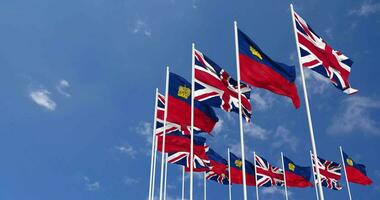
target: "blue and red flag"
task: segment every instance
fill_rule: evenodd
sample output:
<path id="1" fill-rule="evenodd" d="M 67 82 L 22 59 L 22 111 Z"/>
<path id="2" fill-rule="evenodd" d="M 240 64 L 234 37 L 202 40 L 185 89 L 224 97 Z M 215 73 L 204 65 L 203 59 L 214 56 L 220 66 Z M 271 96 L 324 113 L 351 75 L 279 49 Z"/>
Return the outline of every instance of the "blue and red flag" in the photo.
<path id="1" fill-rule="evenodd" d="M 314 185 L 309 181 L 312 174 L 311 167 L 304 167 L 296 165 L 293 161 L 288 158 L 284 156 L 283 155 L 284 163 L 284 168 L 286 180 L 286 183 L 287 187 L 310 187 Z"/>
<path id="2" fill-rule="evenodd" d="M 346 173 L 347 177 L 349 182 L 356 183 L 362 185 L 368 185 L 372 184 L 372 180 L 367 176 L 366 169 L 365 165 L 357 163 L 349 156 L 344 152 L 343 153 L 344 161 Z"/>
<path id="3" fill-rule="evenodd" d="M 208 180 L 212 180 L 217 182 L 221 184 L 225 184 L 225 185 L 229 183 L 228 172 L 228 163 L 225 159 L 210 148 L 207 152 L 208 159 L 210 160 L 209 170 L 206 173 L 206 177 Z"/>
<path id="4" fill-rule="evenodd" d="M 281 168 L 273 166 L 267 161 L 263 158 L 257 155 L 255 155 L 255 163 L 257 178 L 257 186 L 264 187 L 279 186 L 283 186 L 284 182 L 284 176 L 283 171 Z"/>
<path id="5" fill-rule="evenodd" d="M 175 123 L 180 125 L 182 131 L 189 133 L 191 123 L 191 84 L 186 80 L 180 76 L 171 72 L 169 75 L 169 87 L 168 106 L 167 110 L 168 112 L 167 117 L 167 121 Z M 215 125 L 219 120 L 214 111 L 211 107 L 200 102 L 195 100 L 194 103 L 194 129 L 200 131 L 211 133 Z"/>
<path id="6" fill-rule="evenodd" d="M 290 97 L 295 107 L 299 109 L 300 102 L 295 82 L 296 76 L 295 66 L 290 66 L 274 61 L 263 52 L 246 34 L 239 30 L 238 31 L 239 54 L 240 64 L 240 70 L 241 80 L 253 86 L 266 89 L 274 93 L 285 96 Z"/>
<path id="7" fill-rule="evenodd" d="M 296 28 L 295 30 L 298 43 L 299 51 L 301 56 L 300 61 L 303 67 L 311 69 L 316 72 L 329 79 L 333 85 L 347 94 L 355 94 L 358 90 L 351 87 L 348 79 L 350 74 L 351 68 L 353 61 L 339 51 L 333 49 L 319 36 L 315 33 L 311 27 L 307 24 L 305 20 L 300 17 L 295 11 L 294 13 L 294 17 Z"/>
<path id="8" fill-rule="evenodd" d="M 321 180 L 321 185 L 330 189 L 337 190 L 341 190 L 342 186 L 340 185 L 339 181 L 341 178 L 341 165 L 338 163 L 320 158 L 319 156 L 318 159 L 318 163 L 317 165 L 319 169 Z M 317 176 L 314 159 L 314 155 L 311 155 L 312 158 L 313 168 L 315 176 L 315 180 L 317 180 Z"/>
<path id="9" fill-rule="evenodd" d="M 194 54 L 195 58 L 195 64 L 194 68 L 195 74 L 195 99 L 208 105 L 215 107 L 220 108 L 227 112 L 234 112 L 239 113 L 238 86 L 237 81 L 232 78 L 225 70 L 220 67 L 210 59 L 199 51 L 195 50 Z M 241 96 L 242 114 L 248 123 L 251 117 L 252 112 L 252 108 L 250 102 L 250 93 L 251 89 L 247 84 L 240 83 L 241 87 Z"/>
<path id="10" fill-rule="evenodd" d="M 179 131 L 175 131 L 165 135 L 165 153 L 187 152 L 190 152 L 191 141 L 190 136 L 186 135 L 184 135 L 180 132 Z M 204 149 L 208 148 L 205 142 L 207 140 L 203 137 L 195 136 L 194 139 L 194 152 L 198 152 L 201 153 L 207 151 Z M 157 136 L 157 150 L 161 152 L 162 152 L 162 150 L 163 136 Z"/>
<path id="11" fill-rule="evenodd" d="M 238 184 L 243 184 L 243 178 L 242 163 L 242 159 L 230 152 L 230 169 L 231 179 L 231 183 Z M 246 180 L 246 184 L 251 186 L 255 186 L 256 184 L 255 177 L 254 166 L 251 162 L 247 161 L 245 161 Z"/>

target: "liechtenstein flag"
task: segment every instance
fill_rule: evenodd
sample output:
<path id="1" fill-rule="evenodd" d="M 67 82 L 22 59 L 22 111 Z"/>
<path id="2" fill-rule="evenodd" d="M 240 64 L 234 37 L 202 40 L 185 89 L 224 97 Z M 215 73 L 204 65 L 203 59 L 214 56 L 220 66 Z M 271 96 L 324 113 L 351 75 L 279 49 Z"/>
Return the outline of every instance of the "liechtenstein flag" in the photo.
<path id="1" fill-rule="evenodd" d="M 240 70 L 241 80 L 253 86 L 266 89 L 274 93 L 285 96 L 290 97 L 295 107 L 299 109 L 300 103 L 297 88 L 295 84 L 296 75 L 295 66 L 290 66 L 274 61 L 269 57 L 246 35 L 242 31 L 238 30 L 239 57 L 240 63 Z"/>
<path id="2" fill-rule="evenodd" d="M 191 84 L 179 75 L 170 72 L 169 77 L 169 85 L 168 108 L 167 121 L 172 122 L 181 126 L 181 130 L 189 133 L 191 122 Z M 219 121 L 213 109 L 210 107 L 202 103 L 195 100 L 194 103 L 194 129 L 197 130 L 206 132 L 210 134 L 215 125 Z"/>
<path id="3" fill-rule="evenodd" d="M 230 169 L 231 179 L 231 183 L 238 184 L 243 184 L 243 178 L 242 163 L 242 159 L 238 157 L 232 153 L 230 153 Z M 256 184 L 255 177 L 254 166 L 251 162 L 247 161 L 245 161 L 246 180 L 246 184 L 251 186 L 255 186 Z"/>
<path id="4" fill-rule="evenodd" d="M 372 184 L 372 180 L 367 176 L 366 171 L 366 167 L 362 164 L 357 163 L 350 157 L 344 152 L 342 150 L 343 154 L 345 167 L 347 177 L 349 182 L 356 183 L 362 185 L 368 185 Z"/>
<path id="5" fill-rule="evenodd" d="M 296 165 L 293 161 L 288 158 L 284 156 L 284 168 L 286 180 L 286 183 L 287 187 L 307 187 L 312 186 L 312 183 L 309 181 L 311 176 L 312 170 L 311 172 L 311 167 L 303 167 Z"/>

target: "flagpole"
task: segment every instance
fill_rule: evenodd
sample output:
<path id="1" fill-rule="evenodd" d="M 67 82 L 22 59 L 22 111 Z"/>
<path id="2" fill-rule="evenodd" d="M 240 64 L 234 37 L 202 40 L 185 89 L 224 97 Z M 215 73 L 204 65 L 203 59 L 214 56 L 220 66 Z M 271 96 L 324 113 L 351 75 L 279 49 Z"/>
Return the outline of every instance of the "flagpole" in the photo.
<path id="1" fill-rule="evenodd" d="M 164 116 L 163 133 L 161 158 L 161 168 L 160 185 L 160 189 L 159 200 L 163 200 L 163 188 L 164 174 L 165 156 L 165 145 L 166 127 L 167 113 L 168 103 L 169 105 L 168 98 L 169 80 L 169 68 L 167 65 L 166 71 L 166 75 L 165 92 L 165 111 Z"/>
<path id="2" fill-rule="evenodd" d="M 311 141 L 312 145 L 312 150 L 315 157 L 314 158 L 315 163 L 317 164 L 318 155 L 317 152 L 313 128 L 311 115 L 309 105 L 308 95 L 306 85 L 303 68 L 299 58 L 301 58 L 298 43 L 298 39 L 296 31 L 296 27 L 295 23 L 293 6 L 294 5 L 290 4 L 291 12 L 292 15 L 293 29 L 296 42 L 297 51 L 299 64 L 301 75 L 305 103 L 307 115 Z M 321 200 L 324 200 L 323 190 L 322 188 L 319 167 L 316 167 L 317 177 L 318 183 L 319 195 Z"/>
<path id="3" fill-rule="evenodd" d="M 190 200 L 193 200 L 193 168 L 194 152 L 193 148 L 194 144 L 194 90 L 195 84 L 194 80 L 195 72 L 194 70 L 195 60 L 194 56 L 195 57 L 194 53 L 195 49 L 195 45 L 196 44 L 192 43 L 192 69 L 191 88 L 191 134 L 190 132 L 191 136 L 190 155 L 190 196 Z"/>
<path id="4" fill-rule="evenodd" d="M 282 167 L 283 169 L 284 179 L 285 193 L 286 200 L 288 200 L 288 193 L 287 188 L 286 177 L 285 168 L 284 161 L 283 152 L 281 152 Z"/>
<path id="5" fill-rule="evenodd" d="M 204 172 L 204 200 L 207 200 L 207 185 L 206 176 L 206 172 Z"/>
<path id="6" fill-rule="evenodd" d="M 241 86 L 240 81 L 241 83 L 240 76 L 240 66 L 239 53 L 238 34 L 237 23 L 238 22 L 234 21 L 234 26 L 235 46 L 235 53 L 236 59 L 237 77 L 238 92 L 239 108 L 239 117 L 240 135 L 241 149 L 242 161 L 242 165 L 243 177 L 242 175 L 243 181 L 243 190 L 244 200 L 247 200 L 247 194 L 246 177 L 245 158 L 244 141 L 243 124 L 242 115 L 241 96 Z"/>
<path id="7" fill-rule="evenodd" d="M 155 199 L 154 198 L 155 188 L 155 181 L 156 173 L 157 157 L 157 135 L 155 135 L 155 144 L 154 159 L 153 172 L 152 183 L 152 187 L 151 200 Z"/>
<path id="8" fill-rule="evenodd" d="M 314 184 L 313 182 L 316 194 L 317 200 L 319 200 L 319 198 L 317 186 L 318 183 L 316 181 L 315 176 L 313 162 L 312 153 L 310 150 L 310 155 L 311 165 L 313 176 Z"/>
<path id="9" fill-rule="evenodd" d="M 155 148 L 155 134 L 156 126 L 157 108 L 157 103 L 158 97 L 157 99 L 158 93 L 158 88 L 156 88 L 155 93 L 155 97 L 154 114 L 153 126 L 152 137 L 152 142 L 151 159 L 150 176 L 149 192 L 149 196 L 148 199 L 152 200 L 152 196 L 154 196 L 154 189 L 153 178 L 155 175 L 155 173 L 153 169 L 155 164 L 155 162 L 154 158 L 156 153 Z"/>
<path id="10" fill-rule="evenodd" d="M 182 200 L 184 200 L 184 194 L 185 186 L 184 188 L 185 182 L 185 166 L 183 166 L 182 169 Z"/>
<path id="11" fill-rule="evenodd" d="M 230 163 L 230 150 L 228 147 L 228 169 L 229 185 L 229 200 L 232 200 L 232 196 L 231 185 L 232 185 L 231 180 L 231 172 L 230 168 L 231 170 Z"/>
<path id="12" fill-rule="evenodd" d="M 259 200 L 259 194 L 258 189 L 259 187 L 257 181 L 257 177 L 256 162 L 256 153 L 254 152 L 253 151 L 254 155 L 254 168 L 255 176 L 256 190 L 256 200 Z"/>
<path id="13" fill-rule="evenodd" d="M 340 152 L 343 165 L 345 175 L 345 179 L 346 181 L 347 187 L 349 198 L 349 200 L 352 200 L 351 192 L 350 190 L 350 186 L 348 180 L 346 169 L 345 164 L 346 163 L 344 159 L 342 147 L 340 145 L 339 149 L 340 147 Z"/>
<path id="14" fill-rule="evenodd" d="M 166 153 L 165 158 L 165 170 L 164 185 L 164 200 L 166 200 L 167 194 L 166 196 L 167 186 L 167 173 L 168 169 L 167 171 L 168 164 L 167 160 L 168 156 L 168 153 Z"/>

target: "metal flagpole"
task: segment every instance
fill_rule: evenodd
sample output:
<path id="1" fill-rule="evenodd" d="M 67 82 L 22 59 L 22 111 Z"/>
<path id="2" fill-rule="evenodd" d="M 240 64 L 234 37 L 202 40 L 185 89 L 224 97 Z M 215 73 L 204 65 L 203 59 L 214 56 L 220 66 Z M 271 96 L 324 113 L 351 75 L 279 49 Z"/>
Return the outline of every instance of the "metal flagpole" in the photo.
<path id="1" fill-rule="evenodd" d="M 351 192 L 350 190 L 350 186 L 348 180 L 346 169 L 345 164 L 345 160 L 344 160 L 342 147 L 340 145 L 339 149 L 340 148 L 341 157 L 342 161 L 345 174 L 345 178 L 348 192 L 349 198 L 351 200 L 352 200 Z"/>
<path id="2" fill-rule="evenodd" d="M 185 181 L 185 166 L 183 166 L 182 169 L 182 200 L 184 200 L 184 193 L 185 187 L 184 189 Z"/>
<path id="3" fill-rule="evenodd" d="M 258 191 L 259 187 L 257 181 L 257 177 L 256 162 L 256 154 L 254 151 L 254 164 L 253 162 L 254 166 L 255 177 L 256 189 L 256 200 L 259 200 L 259 192 Z"/>
<path id="4" fill-rule="evenodd" d="M 153 178 L 155 175 L 153 168 L 154 168 L 155 162 L 154 158 L 156 153 L 155 144 L 155 136 L 156 124 L 157 108 L 157 104 L 158 88 L 156 88 L 155 93 L 155 97 L 154 116 L 152 136 L 152 142 L 151 159 L 150 176 L 149 194 L 149 195 L 148 199 L 152 200 L 152 197 L 154 193 L 154 189 Z"/>
<path id="5" fill-rule="evenodd" d="M 157 157 L 157 137 L 155 134 L 155 138 L 154 142 L 155 146 L 154 155 L 154 159 L 153 172 L 152 183 L 152 187 L 151 200 L 155 199 L 154 198 L 155 190 L 155 181 L 156 173 Z"/>
<path id="6" fill-rule="evenodd" d="M 166 196 L 167 186 L 167 173 L 168 169 L 167 171 L 168 164 L 167 160 L 168 156 L 168 153 L 166 153 L 165 158 L 165 170 L 164 185 L 164 190 L 163 199 L 166 200 L 167 194 Z"/>
<path id="7" fill-rule="evenodd" d="M 191 136 L 190 155 L 190 196 L 190 200 L 193 200 L 193 171 L 194 149 L 193 151 L 194 139 L 194 90 L 195 84 L 194 79 L 195 74 L 194 73 L 195 57 L 194 53 L 195 49 L 195 45 L 196 44 L 192 43 L 192 69 L 191 88 Z"/>
<path id="8" fill-rule="evenodd" d="M 231 170 L 230 163 L 230 150 L 228 147 L 228 169 L 229 185 L 229 200 L 232 200 L 232 196 L 231 185 L 232 185 L 231 180 L 231 173 L 230 168 Z"/>
<path id="9" fill-rule="evenodd" d="M 313 128 L 311 115 L 309 105 L 308 95 L 306 87 L 306 85 L 303 68 L 299 58 L 301 58 L 298 43 L 298 39 L 296 31 L 296 25 L 295 23 L 293 6 L 294 5 L 290 4 L 292 18 L 293 24 L 294 35 L 295 37 L 299 64 L 301 75 L 305 103 L 307 115 L 311 141 L 313 154 L 315 155 L 314 160 L 317 165 L 317 160 L 318 156 L 314 137 L 314 133 Z M 323 190 L 321 185 L 321 181 L 320 172 L 318 167 L 316 167 L 317 178 L 318 182 L 319 195 L 321 200 L 324 200 Z"/>
<path id="10" fill-rule="evenodd" d="M 166 74 L 165 93 L 165 110 L 164 117 L 163 134 L 162 144 L 161 163 L 161 168 L 160 185 L 160 189 L 159 200 L 163 200 L 163 194 L 164 174 L 165 156 L 165 145 L 166 127 L 167 114 L 168 102 L 168 97 L 169 79 L 169 67 L 167 67 L 166 70 Z"/>
<path id="11" fill-rule="evenodd" d="M 285 194 L 286 200 L 288 200 L 288 193 L 287 189 L 286 176 L 285 170 L 284 159 L 282 151 L 281 153 L 282 167 L 283 168 L 284 180 Z"/>
<path id="12" fill-rule="evenodd" d="M 238 90 L 239 110 L 239 115 L 240 135 L 241 149 L 242 161 L 242 165 L 243 177 L 242 175 L 243 181 L 243 188 L 244 200 L 247 200 L 247 195 L 246 176 L 245 156 L 244 143 L 243 124 L 242 113 L 241 98 L 240 71 L 239 49 L 238 40 L 238 34 L 237 23 L 238 22 L 234 21 L 234 26 L 235 46 L 235 52 L 236 60 L 237 76 Z"/>
<path id="13" fill-rule="evenodd" d="M 316 194 L 317 200 L 319 200 L 318 190 L 317 187 L 318 187 L 317 185 L 318 183 L 316 181 L 315 176 L 313 162 L 312 153 L 310 150 L 310 154 L 311 166 L 313 174 L 314 186 Z"/>
<path id="14" fill-rule="evenodd" d="M 207 183 L 206 176 L 206 172 L 204 172 L 204 200 L 207 200 Z"/>

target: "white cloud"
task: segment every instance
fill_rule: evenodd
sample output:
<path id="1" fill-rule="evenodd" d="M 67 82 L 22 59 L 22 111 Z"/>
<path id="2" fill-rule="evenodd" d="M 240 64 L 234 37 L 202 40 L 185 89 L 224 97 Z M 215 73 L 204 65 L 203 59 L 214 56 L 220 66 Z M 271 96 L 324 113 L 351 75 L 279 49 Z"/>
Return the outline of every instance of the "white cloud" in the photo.
<path id="1" fill-rule="evenodd" d="M 297 150 L 297 146 L 299 141 L 297 137 L 291 134 L 291 132 L 286 128 L 282 126 L 280 126 L 276 129 L 273 140 L 272 147 L 277 148 L 279 148 L 283 146 L 288 147 L 294 152 Z"/>
<path id="2" fill-rule="evenodd" d="M 267 130 L 263 128 L 258 125 L 250 123 L 248 123 L 244 122 L 243 127 L 244 129 L 244 133 L 248 136 L 255 138 L 255 139 L 266 140 L 270 134 L 270 131 Z"/>
<path id="3" fill-rule="evenodd" d="M 213 133 L 215 133 L 215 136 L 222 132 L 223 128 L 224 120 L 220 119 L 219 120 L 216 124 L 213 130 Z"/>
<path id="4" fill-rule="evenodd" d="M 139 19 L 135 21 L 134 27 L 132 31 L 133 34 L 142 34 L 148 37 L 149 37 L 153 34 L 152 33 L 149 27 L 146 22 L 140 19 Z"/>
<path id="5" fill-rule="evenodd" d="M 380 12 L 380 3 L 374 3 L 371 1 L 365 1 L 361 4 L 360 8 L 351 10 L 349 13 L 351 15 L 364 16 L 368 16 L 372 14 L 376 14 L 376 13 Z"/>
<path id="6" fill-rule="evenodd" d="M 139 183 L 140 181 L 141 180 L 130 177 L 124 177 L 123 179 L 123 183 L 126 185 L 133 185 Z"/>
<path id="7" fill-rule="evenodd" d="M 53 111 L 55 110 L 57 105 L 50 97 L 50 93 L 48 90 L 44 89 L 40 89 L 32 91 L 31 91 L 29 95 L 32 100 L 38 105 L 43 107 L 51 111 Z"/>
<path id="8" fill-rule="evenodd" d="M 361 131 L 367 134 L 379 135 L 380 131 L 379 126 L 380 126 L 380 122 L 373 119 L 371 115 L 371 111 L 380 109 L 380 101 L 372 99 L 368 97 L 358 96 L 350 96 L 342 102 L 341 107 L 333 118 L 333 119 L 328 129 L 328 132 L 334 134 L 347 134 L 354 131 Z"/>
<path id="9" fill-rule="evenodd" d="M 324 32 L 329 39 L 333 39 L 332 30 L 331 26 L 330 28 L 325 29 Z"/>
<path id="10" fill-rule="evenodd" d="M 133 146 L 126 144 L 125 144 L 121 146 L 116 146 L 115 149 L 116 149 L 121 153 L 125 154 L 132 158 L 135 158 L 135 156 L 137 153 L 137 152 L 134 148 Z"/>
<path id="11" fill-rule="evenodd" d="M 329 79 L 321 75 L 320 74 L 308 69 L 304 69 L 304 75 L 306 80 L 306 84 L 309 92 L 313 93 L 314 94 L 321 94 L 325 93 L 326 88 L 331 87 L 333 87 L 332 86 Z M 302 84 L 300 75 L 297 79 L 301 86 Z"/>
<path id="12" fill-rule="evenodd" d="M 273 105 L 275 100 L 274 95 L 266 91 L 263 91 L 253 90 L 250 97 L 253 103 L 253 110 L 264 111 L 270 109 Z"/>
<path id="13" fill-rule="evenodd" d="M 86 189 L 89 191 L 95 191 L 99 189 L 100 187 L 100 183 L 98 181 L 92 182 L 90 180 L 87 176 L 84 176 L 83 179 L 85 183 Z"/>
<path id="14" fill-rule="evenodd" d="M 72 96 L 68 93 L 64 91 L 64 89 L 70 87 L 70 85 L 68 81 L 63 79 L 61 80 L 60 80 L 58 85 L 56 87 L 57 91 L 62 95 L 66 97 L 70 97 Z"/>
<path id="15" fill-rule="evenodd" d="M 274 195 L 279 194 L 283 196 L 285 196 L 285 192 L 284 188 L 272 187 L 265 187 L 259 190 L 263 195 Z M 288 197 L 292 195 L 292 194 L 288 189 Z"/>
<path id="16" fill-rule="evenodd" d="M 145 137 L 146 137 L 146 138 L 150 145 L 152 142 L 152 136 L 153 132 L 152 127 L 153 126 L 152 123 L 146 122 L 143 121 L 142 123 L 141 121 L 135 129 L 135 131 L 139 134 L 140 134 Z"/>

